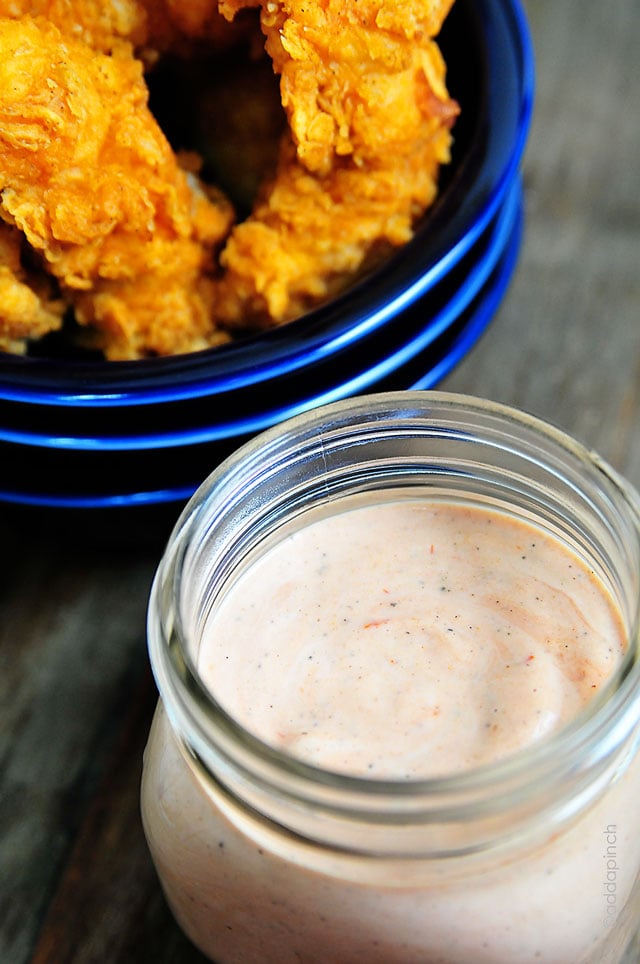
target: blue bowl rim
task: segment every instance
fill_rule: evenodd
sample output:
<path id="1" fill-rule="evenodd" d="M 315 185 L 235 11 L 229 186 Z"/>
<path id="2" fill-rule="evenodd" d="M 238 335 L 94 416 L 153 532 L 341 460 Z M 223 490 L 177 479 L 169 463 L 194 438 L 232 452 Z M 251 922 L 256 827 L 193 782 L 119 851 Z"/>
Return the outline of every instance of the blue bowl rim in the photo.
<path id="1" fill-rule="evenodd" d="M 32 492 L 0 491 L 0 505 L 7 504 L 45 508 L 90 510 L 103 509 L 133 509 L 145 506 L 180 504 L 188 500 L 201 482 L 196 481 L 191 484 L 178 485 L 174 487 L 117 494 L 62 494 L 50 495 Z M 412 386 L 411 390 L 422 390 L 434 387 L 460 361 L 486 328 L 503 296 L 511 278 L 516 263 L 521 231 L 517 227 L 494 284 L 490 288 L 452 344 L 449 350 L 427 374 Z"/>
<path id="2" fill-rule="evenodd" d="M 290 398 L 284 403 L 241 417 L 212 421 L 203 427 L 189 426 L 167 432 L 157 432 L 104 435 L 53 434 L 0 426 L 0 442 L 38 447 L 82 451 L 120 451 L 178 447 L 193 444 L 199 444 L 256 432 L 311 406 L 365 391 L 374 383 L 426 349 L 456 321 L 482 289 L 509 244 L 522 200 L 522 188 L 519 176 L 515 178 L 490 230 L 490 236 L 481 256 L 467 267 L 465 276 L 456 287 L 452 296 L 438 306 L 418 335 L 413 333 L 408 340 L 402 338 L 402 326 L 399 326 L 400 338 L 392 352 L 365 370 L 338 382 L 309 397 Z"/>
<path id="3" fill-rule="evenodd" d="M 512 277 L 516 264 L 522 235 L 523 213 L 519 203 L 509 241 L 492 279 L 444 354 L 426 374 L 411 386 L 411 390 L 424 390 L 433 387 L 453 369 L 476 342 L 489 324 L 503 297 Z M 12 504 L 26 506 L 63 509 L 116 509 L 185 502 L 200 483 L 196 481 L 191 484 L 184 484 L 153 490 L 111 494 L 49 494 L 30 491 L 0 490 L 0 504 Z M 324 400 L 320 404 L 337 401 L 337 397 Z"/>

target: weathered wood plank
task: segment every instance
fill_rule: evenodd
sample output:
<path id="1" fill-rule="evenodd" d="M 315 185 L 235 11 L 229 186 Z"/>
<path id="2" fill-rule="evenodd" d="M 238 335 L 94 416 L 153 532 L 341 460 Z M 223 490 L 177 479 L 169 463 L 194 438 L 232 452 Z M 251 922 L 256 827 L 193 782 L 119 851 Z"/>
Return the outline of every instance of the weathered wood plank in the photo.
<path id="1" fill-rule="evenodd" d="M 537 66 L 536 108 L 524 165 L 526 196 L 526 228 L 521 258 L 513 284 L 496 320 L 481 342 L 442 387 L 481 395 L 521 407 L 555 422 L 597 450 L 640 485 L 640 441 L 637 430 L 640 382 L 640 153 L 640 62 L 636 53 L 640 39 L 640 8 L 635 0 L 618 0 L 613 4 L 531 0 L 526 4 L 535 43 Z"/>
<path id="2" fill-rule="evenodd" d="M 202 961 L 201 957 L 177 929 L 165 905 L 143 836 L 138 806 L 142 755 L 157 695 L 150 671 L 146 668 L 128 691 L 128 699 L 119 718 L 117 740 L 104 766 L 102 777 L 85 813 L 47 913 L 32 960 L 33 964 L 95 964 L 105 962 L 151 962 L 159 960 Z"/>
<path id="3" fill-rule="evenodd" d="M 34 542 L 24 547 L 17 536 L 12 549 L 12 566 L 2 584 L 0 640 L 0 826 L 2 830 L 2 873 L 0 883 L 0 960 L 16 962 L 27 960 L 42 918 L 55 891 L 69 853 L 103 773 L 104 764 L 118 733 L 119 720 L 131 697 L 132 682 L 147 666 L 144 631 L 146 599 L 155 560 L 129 560 L 83 552 L 67 553 L 57 545 Z"/>

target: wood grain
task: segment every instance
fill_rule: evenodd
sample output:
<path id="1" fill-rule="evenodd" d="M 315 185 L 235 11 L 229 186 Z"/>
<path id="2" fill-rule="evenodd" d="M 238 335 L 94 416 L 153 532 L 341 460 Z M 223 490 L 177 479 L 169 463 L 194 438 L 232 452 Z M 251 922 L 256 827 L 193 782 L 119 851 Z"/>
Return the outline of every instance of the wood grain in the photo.
<path id="1" fill-rule="evenodd" d="M 133 551 L 87 547 L 88 539 L 69 545 L 55 532 L 29 530 L 5 511 L 0 516 L 3 549 L 0 588 L 0 959 L 8 964 L 191 964 L 204 960 L 183 938 L 168 912 L 146 850 L 137 810 L 142 753 L 156 697 L 145 648 L 145 604 L 161 546 Z M 640 6 L 637 1 L 529 0 L 526 4 L 537 53 L 537 95 L 534 122 L 523 166 L 526 195 L 526 230 L 518 269 L 497 318 L 469 356 L 440 387 L 493 398 L 535 412 L 581 438 L 640 486 L 640 120 Z M 637 948 L 629 960 L 640 961 Z"/>
<path id="2" fill-rule="evenodd" d="M 600 452 L 636 484 L 640 484 L 640 444 L 637 431 L 640 382 L 640 164 L 640 126 L 637 107 L 640 95 L 640 61 L 634 52 L 640 39 L 640 8 L 634 0 L 606 4 L 533 0 L 526 5 L 536 50 L 536 106 L 524 163 L 526 218 L 524 242 L 517 273 L 497 317 L 476 349 L 441 386 L 449 390 L 474 393 L 521 407 L 554 422 Z"/>

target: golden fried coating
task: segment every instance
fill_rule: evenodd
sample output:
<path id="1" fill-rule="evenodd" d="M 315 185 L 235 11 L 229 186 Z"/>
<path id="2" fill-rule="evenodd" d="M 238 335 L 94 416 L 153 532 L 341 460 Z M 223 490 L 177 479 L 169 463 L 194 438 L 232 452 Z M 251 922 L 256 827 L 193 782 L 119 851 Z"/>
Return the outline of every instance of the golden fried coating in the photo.
<path id="1" fill-rule="evenodd" d="M 22 262 L 21 251 L 23 240 L 19 230 L 0 221 L 0 350 L 21 354 L 25 351 L 29 340 L 37 339 L 50 332 L 60 329 L 65 308 L 63 301 L 58 297 L 46 276 L 35 271 L 28 271 Z"/>
<path id="2" fill-rule="evenodd" d="M 433 38 L 449 9 L 451 0 L 424 2 L 331 0 L 319 5 L 300 0 L 266 0 L 261 6 L 261 23 L 275 71 L 280 74 L 281 96 L 289 124 L 289 143 L 284 144 L 274 182 L 266 186 L 250 218 L 235 228 L 221 257 L 226 272 L 219 291 L 218 315 L 227 325 L 276 324 L 291 319 L 339 288 L 381 247 L 403 244 L 411 237 L 414 223 L 436 197 L 439 166 L 449 160 L 452 122 L 458 112 L 445 87 L 445 64 Z M 227 17 L 243 7 L 243 0 L 224 0 L 220 7 Z"/>
<path id="3" fill-rule="evenodd" d="M 79 324 L 91 323 L 101 334 L 101 341 L 108 358 L 134 358 L 152 354 L 199 349 L 224 339 L 212 322 L 209 274 L 215 263 L 216 247 L 227 232 L 232 216 L 228 203 L 208 200 L 194 176 L 182 169 L 149 110 L 141 65 L 124 45 L 108 57 L 63 34 L 49 22 L 27 18 L 0 21 L 0 213 L 5 220 L 19 228 L 75 308 Z"/>
<path id="4" fill-rule="evenodd" d="M 444 65 L 432 39 L 440 29 L 453 0 L 329 0 L 321 4 L 310 4 L 303 0 L 262 0 L 261 23 L 266 39 L 266 49 L 281 80 L 281 95 L 299 160 L 310 171 L 327 174 L 337 156 L 350 156 L 356 165 L 391 154 L 394 143 L 404 149 L 414 136 L 422 121 L 443 112 L 450 119 L 451 105 L 444 82 Z M 221 12 L 230 17 L 245 6 L 256 6 L 254 0 L 221 0 Z"/>

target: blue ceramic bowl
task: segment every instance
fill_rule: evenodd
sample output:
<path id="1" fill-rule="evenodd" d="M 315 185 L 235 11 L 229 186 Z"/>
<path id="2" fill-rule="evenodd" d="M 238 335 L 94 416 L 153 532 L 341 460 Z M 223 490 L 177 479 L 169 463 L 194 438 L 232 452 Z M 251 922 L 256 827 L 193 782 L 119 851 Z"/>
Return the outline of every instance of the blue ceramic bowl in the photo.
<path id="1" fill-rule="evenodd" d="M 193 407 L 191 427 L 148 435 L 139 434 L 66 438 L 22 432 L 0 444 L 0 462 L 5 466 L 0 487 L 0 502 L 66 508 L 118 508 L 178 502 L 186 498 L 219 460 L 257 431 L 312 407 L 366 391 L 432 387 L 463 357 L 489 323 L 505 291 L 516 264 L 522 228 L 521 190 L 516 180 L 492 226 L 482 253 L 440 306 L 435 319 L 404 319 L 402 334 L 383 343 L 379 338 L 351 360 L 351 368 L 343 367 L 330 388 L 326 376 L 299 401 L 274 410 L 265 405 L 259 418 L 234 416 L 226 423 L 208 423 L 200 411 L 201 422 L 197 426 Z M 434 322 L 438 322 L 439 334 L 433 338 Z"/>
<path id="2" fill-rule="evenodd" d="M 16 357 L 0 354 L 0 509 L 21 524 L 50 527 L 103 541 L 130 542 L 155 534 L 161 541 L 185 501 L 217 462 L 254 433 L 310 407 L 365 391 L 432 387 L 469 351 L 496 311 L 516 264 L 522 225 L 519 167 L 530 123 L 533 97 L 533 58 L 526 20 L 518 0 L 456 0 L 440 39 L 448 65 L 448 86 L 461 105 L 452 164 L 444 171 L 440 195 L 411 242 L 375 272 L 326 305 L 281 328 L 220 349 L 132 363 L 98 362 L 74 358 Z"/>
<path id="3" fill-rule="evenodd" d="M 422 377 L 430 377 L 426 366 L 438 357 L 443 334 L 461 318 L 484 287 L 510 241 L 520 214 L 521 188 L 517 177 L 502 205 L 469 254 L 457 264 L 445 280 L 408 309 L 389 320 L 385 326 L 300 370 L 284 373 L 266 392 L 263 383 L 212 396 L 141 406 L 100 407 L 37 405 L 6 401 L 0 409 L 0 443 L 73 451 L 136 451 L 160 448 L 173 448 L 249 435 L 313 406 L 373 389 L 384 379 L 406 369 L 410 362 L 421 367 Z"/>
<path id="4" fill-rule="evenodd" d="M 223 410 L 236 392 L 261 386 L 267 398 L 283 378 L 313 368 L 385 328 L 421 305 L 422 300 L 446 283 L 485 232 L 511 189 L 526 141 L 532 109 L 534 80 L 533 57 L 526 18 L 518 0 L 456 0 L 439 39 L 448 64 L 448 87 L 463 109 L 456 126 L 453 162 L 444 172 L 439 200 L 428 213 L 412 241 L 378 270 L 326 305 L 281 328 L 220 348 L 186 355 L 133 362 L 102 362 L 63 358 L 15 357 L 0 353 L 0 401 L 41 406 L 119 409 L 217 397 Z M 66 435 L 63 421 L 52 435 Z M 277 402 L 283 408 L 288 400 L 281 397 Z"/>

